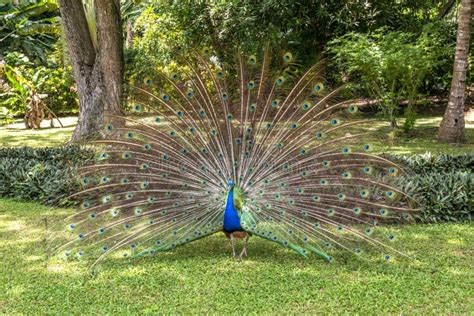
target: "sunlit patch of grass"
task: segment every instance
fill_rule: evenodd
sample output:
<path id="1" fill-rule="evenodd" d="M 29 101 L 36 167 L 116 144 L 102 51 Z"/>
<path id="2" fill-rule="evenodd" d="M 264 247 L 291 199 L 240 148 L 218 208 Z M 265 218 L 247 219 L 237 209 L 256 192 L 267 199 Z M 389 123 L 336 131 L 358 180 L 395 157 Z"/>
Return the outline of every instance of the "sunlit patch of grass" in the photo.
<path id="1" fill-rule="evenodd" d="M 428 151 L 433 153 L 442 152 L 457 154 L 467 152 L 474 151 L 474 121 L 466 119 L 466 143 L 457 145 L 438 142 L 437 137 L 437 130 L 442 118 L 438 116 L 431 117 L 421 117 L 417 119 L 415 127 L 409 136 L 399 132 L 395 135 L 388 122 L 378 119 L 373 119 L 369 117 L 357 117 L 342 123 L 347 123 L 356 120 L 368 120 L 362 123 L 345 127 L 344 132 L 352 134 L 363 133 L 369 133 L 356 139 L 359 144 L 368 143 L 371 145 L 371 153 L 377 153 L 406 154 L 423 153 Z M 69 141 L 74 127 L 72 118 L 70 118 L 70 123 L 64 128 L 55 128 L 51 129 L 47 128 L 39 130 L 11 129 L 0 127 L 0 146 L 9 146 L 13 147 L 22 146 L 31 146 L 35 147 L 50 146 L 59 146 L 64 144 Z M 143 117 L 137 119 L 156 126 L 152 117 Z M 169 123 L 165 122 L 159 126 L 169 128 Z M 401 126 L 404 120 L 399 118 L 398 122 Z"/>
<path id="2" fill-rule="evenodd" d="M 347 254 L 337 255 L 335 262 L 329 264 L 315 256 L 307 259 L 275 244 L 256 238 L 250 240 L 249 257 L 241 262 L 231 259 L 228 241 L 219 234 L 176 249 L 174 252 L 135 259 L 109 257 L 98 266 L 96 276 L 92 276 L 86 262 L 66 262 L 54 259 L 47 262 L 44 218 L 48 217 L 50 222 L 71 211 L 38 206 L 37 204 L 0 200 L 0 314 L 33 314 L 176 313 L 181 314 L 226 313 L 249 313 L 284 314 L 288 313 L 329 314 L 353 313 L 370 314 L 467 314 L 474 310 L 472 283 L 472 267 L 474 263 L 474 224 L 444 224 L 403 226 L 397 239 L 393 245 L 414 258 L 396 257 L 388 264 L 375 252 L 367 252 L 367 261 Z"/>

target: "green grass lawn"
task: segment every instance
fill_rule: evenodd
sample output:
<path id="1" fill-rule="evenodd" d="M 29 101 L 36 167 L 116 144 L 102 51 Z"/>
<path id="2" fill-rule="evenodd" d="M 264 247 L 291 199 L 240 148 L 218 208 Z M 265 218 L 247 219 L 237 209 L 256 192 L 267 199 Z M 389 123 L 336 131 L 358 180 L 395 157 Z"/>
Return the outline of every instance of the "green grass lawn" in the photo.
<path id="1" fill-rule="evenodd" d="M 438 142 L 436 138 L 437 134 L 437 129 L 442 118 L 438 116 L 432 117 L 424 117 L 417 120 L 417 124 L 411 137 L 404 136 L 392 137 L 390 128 L 386 122 L 378 120 L 359 126 L 351 126 L 347 131 L 353 133 L 367 132 L 367 128 L 371 133 L 364 137 L 364 142 L 369 142 L 372 146 L 372 152 L 377 153 L 409 154 L 429 152 L 448 152 L 453 154 L 474 151 L 474 121 L 467 120 L 466 125 L 466 142 L 460 145 L 456 145 Z M 39 130 L 28 130 L 17 128 L 10 128 L 0 127 L 0 146 L 5 147 L 31 146 L 33 147 L 56 146 L 63 144 L 69 140 L 74 128 L 72 124 L 72 118 L 67 118 L 65 128 L 46 128 Z M 401 125 L 404 120 L 400 120 Z"/>
<path id="2" fill-rule="evenodd" d="M 177 249 L 177 251 L 139 259 L 117 259 L 112 257 L 103 262 L 96 277 L 91 277 L 86 263 L 46 262 L 45 257 L 46 236 L 44 222 L 46 216 L 50 222 L 71 210 L 53 209 L 35 204 L 0 200 L 0 314 L 31 314 L 178 313 L 192 314 L 197 313 L 306 313 L 415 314 L 470 314 L 474 309 L 474 228 L 474 224 L 446 224 L 405 226 L 395 245 L 417 259 L 398 258 L 388 264 L 370 256 L 368 262 L 343 255 L 330 264 L 315 257 L 306 259 L 264 240 L 251 239 L 248 258 L 240 263 L 231 258 L 228 242 L 220 234 Z"/>

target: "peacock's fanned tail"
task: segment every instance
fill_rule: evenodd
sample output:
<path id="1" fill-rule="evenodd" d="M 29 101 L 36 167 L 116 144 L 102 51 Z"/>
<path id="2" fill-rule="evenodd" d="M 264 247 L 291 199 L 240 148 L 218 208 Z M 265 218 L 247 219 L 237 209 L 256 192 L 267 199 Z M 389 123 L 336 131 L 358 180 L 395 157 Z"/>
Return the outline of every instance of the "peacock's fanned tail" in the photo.
<path id="1" fill-rule="evenodd" d="M 396 252 L 388 243 L 396 237 L 390 233 L 377 234 L 377 226 L 381 223 L 398 223 L 410 219 L 416 210 L 413 198 L 390 184 L 402 170 L 393 162 L 370 153 L 370 144 L 364 143 L 366 132 L 350 132 L 368 120 L 357 120 L 357 106 L 338 97 L 343 88 L 328 89 L 323 82 L 320 63 L 301 73 L 290 52 L 272 60 L 268 51 L 260 55 L 238 56 L 236 66 L 229 67 L 218 63 L 207 51 L 189 58 L 176 73 L 165 74 L 156 82 L 146 78 L 144 85 L 136 87 L 136 99 L 133 104 L 136 115 L 120 118 L 121 124 L 110 124 L 105 127 L 103 138 L 92 143 L 99 152 L 97 161 L 80 169 L 83 190 L 71 196 L 82 203 L 80 209 L 67 219 L 66 230 L 56 237 L 62 244 L 54 250 L 71 258 L 91 257 L 99 261 L 111 253 L 130 256 L 166 251 L 222 230 L 223 218 L 229 179 L 234 180 L 239 192 L 238 205 L 243 229 L 252 234 L 285 246 L 305 256 L 315 253 L 331 261 L 330 250 L 346 250 L 360 255 L 365 245 L 379 248 L 385 253 Z M 277 74 L 270 70 L 280 68 Z"/>

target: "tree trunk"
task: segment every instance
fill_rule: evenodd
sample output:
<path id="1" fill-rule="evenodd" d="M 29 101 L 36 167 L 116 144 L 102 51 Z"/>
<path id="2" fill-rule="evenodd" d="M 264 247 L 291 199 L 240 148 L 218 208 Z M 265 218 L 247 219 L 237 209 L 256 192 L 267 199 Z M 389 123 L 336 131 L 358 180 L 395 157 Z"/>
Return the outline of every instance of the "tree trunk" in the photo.
<path id="1" fill-rule="evenodd" d="M 462 0 L 460 4 L 458 23 L 456 50 L 453 71 L 453 75 L 448 105 L 439 129 L 438 136 L 439 140 L 454 143 L 464 141 L 464 130 L 465 126 L 464 113 L 464 103 L 468 57 L 470 37 L 470 25 L 472 4 L 472 0 Z"/>
<path id="2" fill-rule="evenodd" d="M 79 113 L 78 122 L 72 137 L 73 142 L 92 136 L 104 126 L 108 121 L 115 121 L 110 115 L 122 115 L 122 109 L 123 52 L 119 0 L 106 0 L 94 1 L 94 6 L 96 17 L 97 47 L 94 47 L 83 6 L 82 1 L 58 0 L 71 62 L 77 87 L 79 102 Z"/>
<path id="3" fill-rule="evenodd" d="M 126 33 L 126 48 L 132 48 L 133 46 L 134 37 L 133 26 L 132 21 L 128 20 L 127 22 Z"/>

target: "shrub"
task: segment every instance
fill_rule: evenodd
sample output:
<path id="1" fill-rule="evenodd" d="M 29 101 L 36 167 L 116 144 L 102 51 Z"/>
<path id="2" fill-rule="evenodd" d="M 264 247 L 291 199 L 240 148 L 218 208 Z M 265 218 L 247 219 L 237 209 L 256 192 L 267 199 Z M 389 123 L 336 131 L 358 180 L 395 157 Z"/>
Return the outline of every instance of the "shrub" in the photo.
<path id="1" fill-rule="evenodd" d="M 474 211 L 474 153 L 461 155 L 435 154 L 428 153 L 423 155 L 403 156 L 385 156 L 391 160 L 397 162 L 405 168 L 409 176 L 399 178 L 397 185 L 403 190 L 415 195 L 423 210 L 418 217 L 419 221 L 427 222 L 450 221 L 463 221 L 472 219 Z M 72 205 L 64 199 L 80 187 L 76 179 L 77 168 L 86 163 L 94 157 L 94 152 L 79 146 L 67 146 L 58 148 L 0 148 L 0 197 L 4 197 L 34 201 L 46 204 L 57 205 Z"/>
<path id="2" fill-rule="evenodd" d="M 10 198 L 41 202 L 45 204 L 62 205 L 67 205 L 71 203 L 64 199 L 77 189 L 79 184 L 74 176 L 79 166 L 93 157 L 93 152 L 77 146 L 66 146 L 58 148 L 31 148 L 27 147 L 19 148 L 4 148 L 0 149 L 0 196 Z"/>
<path id="3" fill-rule="evenodd" d="M 405 177 L 400 178 L 398 184 L 404 191 L 413 193 L 421 204 L 423 211 L 420 213 L 419 220 L 425 222 L 454 221 L 462 221 L 471 220 L 474 214 L 474 153 L 459 155 L 437 154 L 425 153 L 427 154 L 408 156 L 388 156 L 388 158 L 399 163 L 407 169 L 409 175 Z"/>
<path id="4" fill-rule="evenodd" d="M 445 172 L 411 176 L 403 179 L 400 186 L 405 190 L 416 194 L 417 198 L 421 203 L 423 210 L 417 218 L 424 222 L 455 221 L 462 221 L 471 220 L 474 213 L 474 173 L 454 171 L 456 172 Z"/>

